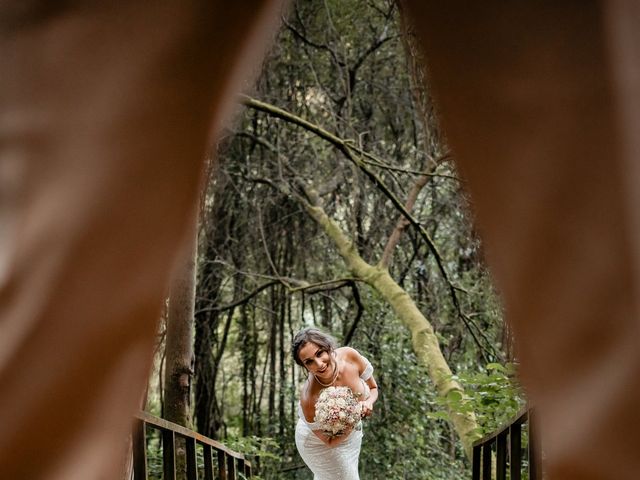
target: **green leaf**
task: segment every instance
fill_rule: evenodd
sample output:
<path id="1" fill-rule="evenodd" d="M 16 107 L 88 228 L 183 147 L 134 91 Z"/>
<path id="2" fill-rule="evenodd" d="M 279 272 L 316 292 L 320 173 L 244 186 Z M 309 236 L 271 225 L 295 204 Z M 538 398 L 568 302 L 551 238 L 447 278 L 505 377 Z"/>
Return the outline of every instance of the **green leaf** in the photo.
<path id="1" fill-rule="evenodd" d="M 486 365 L 486 369 L 489 370 L 495 370 L 506 373 L 507 369 L 502 365 L 498 363 L 490 363 Z"/>

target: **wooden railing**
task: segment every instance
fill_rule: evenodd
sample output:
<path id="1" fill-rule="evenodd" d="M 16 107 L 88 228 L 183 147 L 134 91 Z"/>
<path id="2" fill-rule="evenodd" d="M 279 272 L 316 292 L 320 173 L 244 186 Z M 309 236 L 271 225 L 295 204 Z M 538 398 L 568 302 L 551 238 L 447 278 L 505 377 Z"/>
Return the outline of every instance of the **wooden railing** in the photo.
<path id="1" fill-rule="evenodd" d="M 523 476 L 523 471 L 527 473 L 529 480 L 542 480 L 541 459 L 541 453 L 535 428 L 534 411 L 530 408 L 523 408 L 509 424 L 473 443 L 472 474 L 472 480 L 506 480 L 508 470 L 510 480 L 521 480 Z"/>
<path id="2" fill-rule="evenodd" d="M 176 438 L 184 438 L 185 446 L 184 464 L 187 480 L 198 480 L 197 445 L 202 447 L 203 475 L 204 480 L 235 480 L 252 477 L 251 465 L 242 454 L 233 451 L 220 443 L 174 423 L 156 417 L 144 412 L 140 412 L 136 415 L 133 431 L 133 472 L 135 480 L 148 480 L 147 432 L 149 428 L 159 430 L 162 440 L 162 462 L 163 480 L 176 480 L 177 457 L 176 452 Z"/>

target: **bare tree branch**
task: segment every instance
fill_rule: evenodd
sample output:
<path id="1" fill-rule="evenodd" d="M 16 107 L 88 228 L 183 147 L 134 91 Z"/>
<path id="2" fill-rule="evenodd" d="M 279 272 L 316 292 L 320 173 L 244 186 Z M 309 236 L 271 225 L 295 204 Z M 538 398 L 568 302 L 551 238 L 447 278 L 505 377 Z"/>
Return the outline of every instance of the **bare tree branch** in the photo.
<path id="1" fill-rule="evenodd" d="M 228 304 L 220 305 L 199 309 L 196 314 L 211 312 L 220 312 L 228 310 L 247 303 L 253 298 L 266 289 L 275 285 L 284 285 L 289 293 L 293 293 L 302 292 L 308 294 L 322 293 L 339 289 L 348 286 L 353 289 L 356 282 L 361 282 L 362 280 L 358 278 L 352 277 L 339 278 L 315 283 L 310 283 L 304 280 L 296 279 L 289 277 L 277 277 L 259 286 L 248 294 L 243 297 Z M 254 274 L 253 276 L 258 276 L 262 278 L 269 278 L 269 275 L 258 275 Z M 291 285 L 299 285 L 294 287 Z"/>
<path id="2" fill-rule="evenodd" d="M 352 288 L 353 297 L 357 307 L 356 315 L 348 332 L 343 341 L 343 345 L 349 345 L 353 337 L 358 326 L 364 310 L 364 307 L 361 301 L 359 291 L 355 282 L 350 282 L 351 290 Z"/>
<path id="3" fill-rule="evenodd" d="M 344 61 L 339 60 L 336 52 L 327 45 L 318 43 L 311 40 L 302 32 L 297 29 L 283 17 L 282 20 L 283 25 L 297 38 L 303 42 L 304 44 L 319 50 L 329 53 L 337 65 L 344 67 L 345 65 Z"/>
<path id="4" fill-rule="evenodd" d="M 268 250 L 268 247 L 264 231 L 264 225 L 263 225 L 261 209 L 259 208 L 257 209 L 258 215 L 258 222 L 259 230 L 264 249 L 264 252 L 268 262 L 274 274 L 278 280 L 288 288 L 292 288 L 287 282 L 285 278 L 281 276 Z"/>
<path id="5" fill-rule="evenodd" d="M 380 263 L 384 268 L 388 268 L 394 251 L 401 238 L 403 232 L 409 224 L 409 221 L 405 217 L 401 215 L 397 222 L 396 226 L 389 238 L 383 252 Z M 417 179 L 410 192 L 407 201 L 404 208 L 409 212 L 412 210 L 418 195 L 427 183 L 428 177 L 424 175 Z"/>
<path id="6" fill-rule="evenodd" d="M 365 156 L 381 163 L 386 163 L 360 148 L 351 140 L 345 140 L 333 134 L 320 126 L 273 105 L 242 95 L 241 99 L 242 103 L 249 107 L 301 127 L 330 143 L 363 172 L 378 189 L 391 201 L 394 206 L 417 232 L 427 245 L 432 254 L 443 279 L 447 285 L 453 305 L 462 321 L 478 346 L 482 355 L 485 356 L 485 351 L 489 351 L 492 357 L 497 358 L 494 346 L 486 339 L 484 346 L 477 336 L 477 332 L 484 338 L 485 336 L 478 327 L 475 332 L 468 317 L 464 313 L 457 294 L 458 289 L 450 279 L 442 258 L 435 244 L 423 226 L 411 215 L 400 201 L 377 174 L 370 170 L 363 160 Z M 317 196 L 317 191 L 313 194 Z"/>

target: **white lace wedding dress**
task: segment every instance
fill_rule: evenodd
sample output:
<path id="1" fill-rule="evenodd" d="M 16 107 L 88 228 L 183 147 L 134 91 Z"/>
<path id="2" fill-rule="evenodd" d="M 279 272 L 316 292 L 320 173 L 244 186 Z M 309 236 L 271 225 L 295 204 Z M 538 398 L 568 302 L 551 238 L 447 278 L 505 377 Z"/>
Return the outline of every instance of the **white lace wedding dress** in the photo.
<path id="1" fill-rule="evenodd" d="M 314 474 L 314 480 L 359 480 L 358 465 L 363 433 L 361 427 L 353 430 L 346 439 L 335 447 L 330 447 L 323 443 L 312 431 L 319 428 L 315 422 L 307 422 L 304 416 L 301 405 L 298 404 L 299 419 L 296 426 L 295 437 L 296 445 L 301 456 L 304 461 Z M 369 388 L 365 381 L 372 376 L 373 368 L 367 360 L 367 366 L 361 376 L 364 387 L 364 399 L 368 398 L 370 393 Z"/>

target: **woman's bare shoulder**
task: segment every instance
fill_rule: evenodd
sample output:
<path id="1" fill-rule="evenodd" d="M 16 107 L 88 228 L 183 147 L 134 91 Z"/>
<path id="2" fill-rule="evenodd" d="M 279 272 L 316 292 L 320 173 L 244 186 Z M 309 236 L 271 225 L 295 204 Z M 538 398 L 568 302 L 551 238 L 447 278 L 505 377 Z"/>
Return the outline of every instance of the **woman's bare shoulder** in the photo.
<path id="1" fill-rule="evenodd" d="M 348 363 L 359 375 L 366 367 L 365 363 L 365 359 L 356 349 L 349 347 L 341 347 L 340 357 L 346 361 L 347 365 Z"/>
<path id="2" fill-rule="evenodd" d="M 350 347 L 344 346 L 346 347 L 339 347 L 336 351 L 341 357 L 351 361 L 358 360 L 361 356 L 357 350 L 351 347 Z"/>

